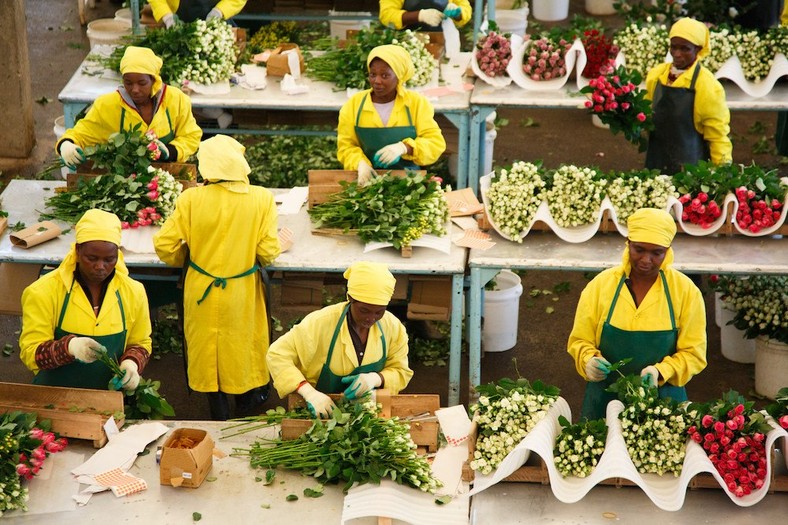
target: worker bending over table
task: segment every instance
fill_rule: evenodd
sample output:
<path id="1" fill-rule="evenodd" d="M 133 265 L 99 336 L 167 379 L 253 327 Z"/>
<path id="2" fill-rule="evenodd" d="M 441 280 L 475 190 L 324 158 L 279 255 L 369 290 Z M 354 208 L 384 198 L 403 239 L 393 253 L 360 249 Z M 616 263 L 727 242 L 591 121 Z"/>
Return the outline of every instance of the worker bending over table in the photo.
<path id="1" fill-rule="evenodd" d="M 155 21 L 163 23 L 168 29 L 178 21 L 191 22 L 199 19 L 210 20 L 215 18 L 230 19 L 243 9 L 248 0 L 148 0 L 152 10 Z"/>
<path id="2" fill-rule="evenodd" d="M 268 189 L 250 185 L 248 178 L 250 168 L 244 156 L 245 147 L 229 136 L 218 135 L 202 142 L 197 155 L 200 173 L 206 182 L 203 186 L 186 190 L 177 198 L 175 210 L 153 239 L 156 252 L 163 262 L 172 266 L 187 266 L 183 293 L 185 338 L 189 385 L 194 391 L 207 392 L 212 418 L 216 420 L 228 419 L 230 409 L 227 394 L 235 394 L 236 410 L 244 411 L 258 407 L 267 399 L 269 379 L 266 357 L 269 341 L 268 307 L 265 300 L 261 268 L 270 264 L 280 253 L 274 197 Z"/>
<path id="3" fill-rule="evenodd" d="M 119 246 L 121 241 L 121 222 L 115 214 L 94 209 L 86 212 L 75 226 L 76 241 L 57 268 L 40 278 L 25 289 L 22 296 L 22 330 L 19 342 L 21 360 L 35 375 L 32 383 L 41 385 L 100 389 L 107 389 L 113 374 L 105 364 L 97 361 L 100 351 L 117 360 L 124 375 L 115 381 L 114 387 L 135 390 L 151 353 L 151 325 L 147 299 L 143 285 L 129 277 Z"/>
<path id="4" fill-rule="evenodd" d="M 418 29 L 430 31 L 441 31 L 441 24 L 444 19 L 451 19 L 457 27 L 461 27 L 468 23 L 472 15 L 472 10 L 469 0 L 416 0 L 379 0 L 379 21 L 385 26 L 399 30 L 406 29 Z"/>
<path id="5" fill-rule="evenodd" d="M 82 148 L 107 142 L 112 133 L 129 130 L 138 125 L 140 133 L 155 132 L 160 162 L 183 162 L 195 153 L 203 133 L 193 116 L 190 98 L 178 88 L 163 83 L 160 74 L 163 61 L 148 48 L 129 46 L 119 64 L 124 84 L 115 91 L 97 97 L 87 114 L 63 135 L 55 147 L 64 165 L 73 169 L 86 159 Z"/>
<path id="6" fill-rule="evenodd" d="M 414 67 L 409 53 L 402 47 L 395 45 L 383 45 L 375 48 L 368 55 L 367 64 L 371 89 L 364 90 L 352 96 L 340 110 L 337 135 L 337 157 L 346 170 L 357 170 L 359 184 L 367 184 L 375 173 L 374 168 L 391 169 L 417 169 L 435 163 L 445 150 L 446 144 L 440 128 L 434 118 L 434 108 L 423 95 L 406 89 L 404 84 L 414 75 Z"/>
<path id="7" fill-rule="evenodd" d="M 669 32 L 671 57 L 673 61 L 656 66 L 649 71 L 646 79 L 647 99 L 652 100 L 654 129 L 650 134 L 646 158 L 646 168 L 658 169 L 665 174 L 672 175 L 680 171 L 683 164 L 696 164 L 702 160 L 709 160 L 716 165 L 729 164 L 732 160 L 732 145 L 729 135 L 730 113 L 726 103 L 725 92 L 721 84 L 708 69 L 701 65 L 701 59 L 710 52 L 709 30 L 702 22 L 689 18 L 682 18 L 675 22 Z"/>
<path id="8" fill-rule="evenodd" d="M 346 398 L 355 399 L 376 388 L 384 388 L 393 393 L 397 393 L 406 387 L 413 374 L 408 365 L 408 337 L 404 325 L 386 309 L 394 291 L 395 279 L 383 263 L 358 262 L 351 265 L 344 273 L 347 283 L 347 301 L 329 306 L 311 313 L 271 345 L 267 358 L 268 364 L 275 387 L 282 398 L 293 392 L 298 392 L 304 399 L 313 415 L 322 417 L 329 416 L 335 404 L 327 394 L 343 393 Z"/>
<path id="9" fill-rule="evenodd" d="M 633 359 L 619 369 L 624 374 L 640 374 L 645 383 L 658 386 L 660 397 L 669 397 L 681 402 L 688 399 L 684 385 L 705 368 L 707 347 L 705 306 L 701 292 L 688 277 L 671 267 L 674 256 L 671 244 L 676 232 L 675 221 L 667 211 L 654 209 L 640 209 L 630 216 L 628 223 L 628 236 L 621 265 L 603 271 L 588 284 L 581 294 L 567 348 L 574 361 L 577 372 L 587 381 L 581 416 L 586 420 L 604 418 L 608 402 L 616 398 L 615 394 L 604 390 L 620 376 L 609 371 L 610 365 L 627 358 Z"/>

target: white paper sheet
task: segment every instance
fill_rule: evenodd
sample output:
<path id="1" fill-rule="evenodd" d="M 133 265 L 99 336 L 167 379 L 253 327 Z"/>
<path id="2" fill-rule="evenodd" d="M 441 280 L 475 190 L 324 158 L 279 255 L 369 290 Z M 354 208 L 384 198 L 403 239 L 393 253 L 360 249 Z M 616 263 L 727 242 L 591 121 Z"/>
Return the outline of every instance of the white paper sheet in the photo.
<path id="1" fill-rule="evenodd" d="M 295 187 L 284 193 L 279 193 L 275 195 L 275 201 L 279 204 L 277 208 L 278 215 L 294 215 L 298 214 L 301 208 L 308 198 L 308 187 Z"/>
<path id="2" fill-rule="evenodd" d="M 423 236 L 411 242 L 409 246 L 416 247 L 420 247 L 433 249 L 444 253 L 448 255 L 451 250 L 451 238 L 448 234 L 441 237 L 433 235 L 423 235 Z M 367 253 L 374 250 L 390 247 L 393 247 L 393 244 L 388 242 L 369 242 L 364 247 L 363 253 Z"/>
<path id="3" fill-rule="evenodd" d="M 157 439 L 169 430 L 164 424 L 155 422 L 132 425 L 110 439 L 108 443 L 88 460 L 71 471 L 75 475 L 94 475 L 109 471 L 115 468 L 120 468 L 125 471 L 131 466 L 139 453 L 151 442 Z"/>

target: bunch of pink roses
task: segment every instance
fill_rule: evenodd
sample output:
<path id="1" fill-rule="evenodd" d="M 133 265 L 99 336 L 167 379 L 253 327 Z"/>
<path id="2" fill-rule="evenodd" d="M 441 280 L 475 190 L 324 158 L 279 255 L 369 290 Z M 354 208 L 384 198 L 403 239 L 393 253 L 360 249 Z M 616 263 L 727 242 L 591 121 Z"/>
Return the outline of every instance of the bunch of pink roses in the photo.
<path id="1" fill-rule="evenodd" d="M 557 43 L 547 37 L 543 36 L 531 42 L 526 51 L 526 56 L 523 57 L 523 71 L 528 78 L 535 81 L 550 80 L 564 77 L 567 72 L 565 57 L 566 53 L 572 44 L 564 39 L 560 39 Z M 527 35 L 526 40 L 530 39 Z"/>
<path id="2" fill-rule="evenodd" d="M 710 200 L 709 194 L 705 192 L 701 191 L 694 195 L 688 193 L 681 195 L 678 200 L 683 204 L 682 215 L 682 221 L 686 223 L 698 224 L 701 228 L 706 229 L 710 228 L 715 221 L 722 215 L 722 209 L 715 200 Z"/>
<path id="3" fill-rule="evenodd" d="M 736 214 L 736 222 L 741 229 L 755 233 L 775 225 L 780 219 L 782 215 L 781 209 L 783 205 L 779 200 L 774 198 L 770 199 L 757 195 L 755 191 L 740 185 L 734 192 L 738 203 L 738 208 Z"/>
<path id="4" fill-rule="evenodd" d="M 511 43 L 507 35 L 501 34 L 495 31 L 491 31 L 478 39 L 476 45 L 475 56 L 478 64 L 483 73 L 490 77 L 495 77 L 505 75 L 507 67 L 512 57 Z"/>

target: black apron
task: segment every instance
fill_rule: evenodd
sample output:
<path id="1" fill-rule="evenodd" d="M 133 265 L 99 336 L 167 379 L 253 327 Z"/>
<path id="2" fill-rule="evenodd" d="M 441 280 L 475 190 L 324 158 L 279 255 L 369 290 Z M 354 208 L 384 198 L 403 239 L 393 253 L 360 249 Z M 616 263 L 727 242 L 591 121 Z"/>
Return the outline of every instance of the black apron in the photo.
<path id="1" fill-rule="evenodd" d="M 332 371 L 330 367 L 331 362 L 335 345 L 344 322 L 350 305 L 348 304 L 344 308 L 339 320 L 336 324 L 326 359 L 317 382 L 316 389 L 321 392 L 326 394 L 333 393 L 342 393 L 348 386 L 342 383 L 342 378 L 363 373 L 376 372 L 380 372 L 384 369 L 387 358 L 387 349 L 385 337 L 380 322 L 375 323 L 381 333 L 382 357 L 376 362 L 358 366 L 350 373 L 345 376 L 336 375 Z"/>
<path id="2" fill-rule="evenodd" d="M 408 126 L 379 127 L 363 127 L 359 126 L 359 122 L 362 110 L 368 97 L 368 94 L 363 98 L 358 110 L 354 130 L 362 150 L 369 160 L 374 161 L 374 156 L 381 148 L 401 141 L 407 138 L 413 139 L 417 139 L 417 131 L 412 122 L 411 114 L 409 109 L 406 105 L 406 109 L 408 120 Z M 398 162 L 391 166 L 387 166 L 385 170 L 404 169 L 420 169 L 420 167 L 411 161 L 400 158 Z M 372 166 L 379 168 L 381 166 Z"/>
<path id="3" fill-rule="evenodd" d="M 51 386 L 85 388 L 107 390 L 109 381 L 113 378 L 113 373 L 104 363 L 97 361 L 90 363 L 83 363 L 75 360 L 73 363 L 53 369 L 40 370 L 33 380 L 33 384 Z M 82 334 L 65 331 L 62 327 L 74 282 L 73 280 L 71 287 L 64 299 L 57 325 L 54 332 L 54 339 L 58 340 L 68 335 L 74 335 L 78 337 L 89 337 L 105 347 L 108 355 L 116 360 L 120 359 L 124 351 L 127 331 L 126 326 L 124 309 L 119 291 L 115 292 L 118 308 L 122 322 L 122 332 L 100 336 Z M 110 304 L 102 305 L 101 313 L 106 308 L 113 308 Z M 104 302 L 107 303 L 106 296 Z"/>
<path id="4" fill-rule="evenodd" d="M 418 11 L 424 9 L 435 9 L 442 12 L 445 10 L 450 0 L 405 0 L 402 9 L 409 12 Z M 441 26 L 430 26 L 422 23 L 418 23 L 407 27 L 402 27 L 405 29 L 441 32 L 442 30 Z"/>
<path id="5" fill-rule="evenodd" d="M 652 102 L 654 129 L 650 133 L 646 159 L 646 168 L 660 170 L 662 174 L 672 175 L 681 171 L 683 164 L 696 164 L 699 160 L 710 160 L 710 148 L 701 134 L 695 128 L 694 119 L 695 86 L 700 70 L 700 64 L 696 64 L 689 88 L 680 88 L 663 85 L 658 80 Z"/>
<path id="6" fill-rule="evenodd" d="M 628 358 L 633 359 L 619 369 L 624 374 L 639 374 L 643 368 L 659 362 L 665 357 L 675 353 L 678 334 L 671 297 L 663 271 L 660 269 L 660 276 L 667 299 L 672 329 L 668 330 L 644 331 L 629 331 L 614 327 L 610 323 L 620 292 L 625 282 L 625 275 L 621 277 L 601 333 L 599 348 L 603 357 L 612 363 Z M 611 373 L 603 381 L 587 383 L 581 413 L 581 419 L 593 420 L 605 417 L 607 404 L 617 398 L 616 394 L 604 391 L 620 376 L 616 373 Z M 678 401 L 686 401 L 687 397 L 685 388 L 674 386 L 666 383 L 658 388 L 660 398 L 671 398 Z"/>
<path id="7" fill-rule="evenodd" d="M 216 0 L 180 0 L 180 2 L 176 13 L 179 19 L 185 22 L 192 22 L 199 19 L 205 19 L 211 10 L 217 5 L 218 1 Z"/>

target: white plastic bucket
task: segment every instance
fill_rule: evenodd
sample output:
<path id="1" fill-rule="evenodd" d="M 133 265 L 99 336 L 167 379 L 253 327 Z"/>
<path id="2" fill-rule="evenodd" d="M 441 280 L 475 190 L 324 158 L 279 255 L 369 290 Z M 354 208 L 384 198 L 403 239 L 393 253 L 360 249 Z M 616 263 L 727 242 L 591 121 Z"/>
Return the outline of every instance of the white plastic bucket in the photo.
<path id="1" fill-rule="evenodd" d="M 120 20 L 116 19 L 98 19 L 89 23 L 86 31 L 89 39 L 91 48 L 97 45 L 110 45 L 119 43 L 122 37 L 126 36 L 131 34 L 131 21 Z"/>
<path id="2" fill-rule="evenodd" d="M 529 11 L 529 7 L 524 7 L 519 9 L 496 9 L 495 14 L 495 20 L 501 33 L 507 33 L 516 34 L 520 36 L 524 36 L 527 28 L 527 18 Z"/>
<path id="3" fill-rule="evenodd" d="M 347 30 L 358 30 L 370 27 L 370 20 L 330 20 L 330 37 L 336 37 L 342 40 L 347 39 Z M 341 12 L 332 10 L 328 12 L 330 16 L 335 16 L 342 15 L 346 16 L 355 15 L 372 16 L 370 12 Z"/>
<path id="4" fill-rule="evenodd" d="M 126 21 L 131 25 L 132 19 L 131 8 L 120 8 L 115 13 L 115 20 L 122 21 Z"/>
<path id="5" fill-rule="evenodd" d="M 542 21 L 556 21 L 565 19 L 568 17 L 569 5 L 569 0 L 532 0 L 532 13 L 535 19 Z"/>
<path id="6" fill-rule="evenodd" d="M 761 336 L 756 339 L 755 380 L 755 388 L 756 392 L 773 400 L 781 388 L 788 386 L 788 344 L 783 343 Z"/>
<path id="7" fill-rule="evenodd" d="M 585 8 L 586 12 L 592 15 L 601 16 L 614 15 L 616 12 L 614 5 L 615 0 L 585 0 Z"/>
<path id="8" fill-rule="evenodd" d="M 64 134 L 66 130 L 64 122 L 64 117 L 65 116 L 61 115 L 54 120 L 53 132 L 54 132 L 56 138 L 55 142 L 59 141 L 59 140 Z M 60 170 L 61 178 L 66 179 L 69 172 L 69 168 L 63 166 Z"/>
<path id="9" fill-rule="evenodd" d="M 715 292 L 714 297 L 715 295 L 715 323 L 717 327 L 722 327 L 723 325 L 721 322 L 722 314 L 723 302 L 721 298 L 723 294 L 720 292 Z"/>
<path id="10" fill-rule="evenodd" d="M 731 325 L 726 324 L 735 317 L 735 313 L 727 308 L 723 305 L 720 310 L 720 316 L 719 321 L 720 331 L 721 353 L 727 359 L 739 363 L 754 363 L 756 359 L 755 339 L 745 339 L 744 332 Z"/>
<path id="11" fill-rule="evenodd" d="M 509 350 L 517 344 L 519 301 L 523 289 L 520 277 L 516 274 L 508 270 L 503 270 L 495 276 L 496 290 L 484 291 L 484 306 L 483 313 L 484 321 L 482 331 L 482 346 L 485 352 L 499 352 Z"/>

